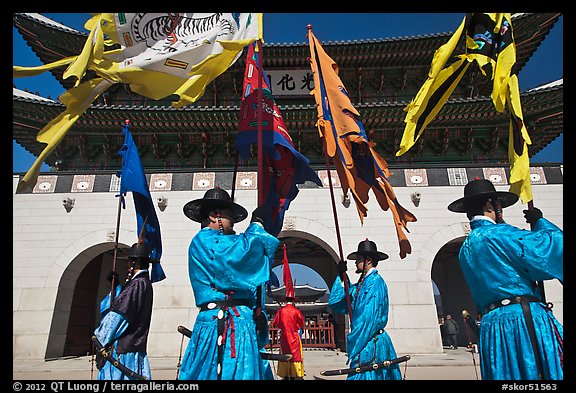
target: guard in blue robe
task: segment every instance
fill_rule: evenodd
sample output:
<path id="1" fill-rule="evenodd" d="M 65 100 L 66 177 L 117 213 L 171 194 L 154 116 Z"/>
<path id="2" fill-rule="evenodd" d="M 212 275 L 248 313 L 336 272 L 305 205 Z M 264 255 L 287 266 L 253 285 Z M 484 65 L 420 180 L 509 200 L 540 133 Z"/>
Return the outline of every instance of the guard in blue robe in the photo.
<path id="1" fill-rule="evenodd" d="M 537 281 L 557 279 L 563 284 L 563 231 L 542 216 L 542 212 L 536 208 L 523 211 L 527 222 L 531 224 L 532 230 L 525 230 L 503 223 L 502 209 L 514 204 L 519 198 L 515 193 L 497 191 L 490 181 L 478 178 L 465 185 L 464 196 L 447 206 L 453 212 L 466 213 L 470 221 L 471 231 L 464 242 L 459 253 L 460 264 L 475 303 L 482 316 L 480 327 L 479 348 L 482 380 L 563 380 L 563 327 L 554 316 L 550 306 L 542 302 L 542 294 L 536 284 Z"/>
<path id="2" fill-rule="evenodd" d="M 379 363 L 397 358 L 395 349 L 389 335 L 385 330 L 388 320 L 389 303 L 387 286 L 384 280 L 379 274 L 375 267 L 379 260 L 387 259 L 389 255 L 377 251 L 375 243 L 367 239 L 358 245 L 358 251 L 350 254 L 347 258 L 356 261 L 357 273 L 361 273 L 359 281 L 355 284 L 349 286 L 352 312 L 351 321 L 351 329 L 347 337 L 348 366 L 355 368 L 360 365 Z M 379 367 L 378 369 L 348 375 L 347 380 L 401 380 L 402 376 L 398 364 L 387 367 Z M 339 313 L 348 313 L 347 303 L 344 284 L 341 277 L 337 276 L 330 293 L 328 304 L 333 311 Z M 345 274 L 347 262 L 343 261 L 339 265 L 340 274 L 348 279 Z"/>
<path id="3" fill-rule="evenodd" d="M 103 359 L 99 362 L 98 380 L 137 380 L 130 372 L 137 374 L 147 379 L 151 379 L 150 365 L 147 354 L 147 343 L 152 311 L 153 297 L 153 290 L 149 275 L 148 267 L 150 260 L 149 255 L 150 251 L 148 245 L 137 243 L 131 247 L 130 254 L 127 259 L 133 264 L 129 270 L 129 279 L 125 284 L 116 286 L 115 291 L 115 296 L 110 307 L 109 294 L 101 303 L 101 312 L 103 316 L 100 324 L 94 333 L 100 344 L 108 349 L 112 357 L 130 371 L 123 371 L 110 362 Z"/>
<path id="4" fill-rule="evenodd" d="M 215 188 L 206 192 L 203 198 L 187 203 L 184 208 L 185 215 L 194 221 L 201 223 L 202 228 L 193 238 L 189 247 L 189 276 L 195 298 L 195 305 L 200 308 L 181 364 L 179 380 L 255 380 L 274 379 L 268 361 L 261 358 L 260 353 L 268 342 L 267 318 L 264 309 L 264 286 L 270 277 L 270 268 L 279 240 L 267 232 L 263 226 L 262 208 L 258 208 L 253 212 L 252 221 L 244 233 L 235 234 L 232 226 L 247 217 L 247 212 L 243 207 L 233 202 L 225 189 Z"/>

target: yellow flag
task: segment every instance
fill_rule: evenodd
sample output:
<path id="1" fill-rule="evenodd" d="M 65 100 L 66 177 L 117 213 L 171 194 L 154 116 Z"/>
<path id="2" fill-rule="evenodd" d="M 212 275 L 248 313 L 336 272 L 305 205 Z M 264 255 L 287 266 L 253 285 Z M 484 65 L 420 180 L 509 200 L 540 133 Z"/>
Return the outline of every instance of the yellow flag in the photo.
<path id="1" fill-rule="evenodd" d="M 38 133 L 37 141 L 48 144 L 44 150 L 18 186 L 19 190 L 35 185 L 41 164 L 62 140 L 70 128 L 92 102 L 115 82 L 129 84 L 132 91 L 155 100 L 161 99 L 174 94 L 179 96 L 179 100 L 172 103 L 173 107 L 180 107 L 193 103 L 202 96 L 207 85 L 224 72 L 237 60 L 245 46 L 262 37 L 262 13 L 100 13 L 93 16 L 84 26 L 91 32 L 80 54 L 38 67 L 13 67 L 13 78 L 31 76 L 64 65 L 68 65 L 63 78 L 75 77 L 75 86 L 60 97 L 60 101 L 66 105 L 66 110 Z M 86 82 L 81 81 L 89 69 L 99 76 L 94 81 Z M 115 44 L 119 49 L 105 50 Z"/>
<path id="2" fill-rule="evenodd" d="M 37 141 L 48 144 L 47 145 L 18 184 L 17 191 L 21 191 L 29 188 L 33 188 L 37 181 L 40 171 L 42 163 L 61 142 L 71 127 L 97 97 L 103 93 L 107 88 L 111 86 L 111 83 L 101 78 L 95 78 L 68 90 L 59 97 L 60 101 L 67 106 L 66 110 L 48 123 L 37 135 Z"/>
<path id="3" fill-rule="evenodd" d="M 453 53 L 464 31 L 466 24 L 466 18 L 464 18 L 457 30 L 451 37 L 447 43 L 443 45 L 435 51 L 427 79 L 415 97 L 407 106 L 404 110 L 407 114 L 405 118 L 405 130 L 400 144 L 400 148 L 395 155 L 400 156 L 409 150 L 416 142 L 421 135 L 428 124 L 433 120 L 453 91 L 468 67 L 468 63 L 465 63 L 465 59 L 461 59 L 457 62 L 445 68 L 446 63 L 453 55 Z"/>
<path id="4" fill-rule="evenodd" d="M 396 156 L 400 156 L 409 150 L 416 142 L 430 122 L 435 118 L 472 62 L 476 62 L 482 74 L 492 80 L 493 86 L 491 97 L 496 111 L 501 112 L 508 108 L 510 115 L 510 124 L 508 158 L 510 163 L 510 192 L 516 193 L 524 203 L 532 200 L 528 148 L 531 143 L 528 133 L 523 121 L 517 76 L 510 73 L 516 61 L 516 51 L 510 13 L 476 13 L 467 15 L 461 25 L 448 42 L 437 50 L 434 56 L 428 78 L 414 99 L 405 109 L 407 113 L 405 120 L 406 126 Z M 465 36 L 466 53 L 456 56 L 457 60 L 448 66 L 444 66 L 454 50 L 461 36 Z"/>
<path id="5" fill-rule="evenodd" d="M 509 79 L 507 93 L 508 108 L 510 112 L 509 147 L 508 152 L 508 157 L 510 164 L 510 187 L 509 191 L 518 194 L 523 204 L 533 200 L 530 174 L 530 170 L 528 150 L 528 146 L 531 142 L 528 132 L 523 121 L 517 75 L 512 75 Z"/>
<path id="6" fill-rule="evenodd" d="M 468 59 L 464 57 L 440 71 L 435 78 L 428 79 L 414 100 L 404 110 L 408 112 L 405 119 L 406 126 L 400 144 L 400 148 L 395 155 L 400 156 L 410 149 L 416 142 L 428 125 L 436 116 L 450 96 L 468 68 L 469 64 Z"/>

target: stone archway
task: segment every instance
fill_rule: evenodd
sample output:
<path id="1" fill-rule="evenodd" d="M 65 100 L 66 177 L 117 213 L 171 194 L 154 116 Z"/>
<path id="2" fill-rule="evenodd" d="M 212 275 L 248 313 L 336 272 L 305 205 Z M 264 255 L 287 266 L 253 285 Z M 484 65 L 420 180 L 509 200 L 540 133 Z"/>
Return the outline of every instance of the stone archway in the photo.
<path id="1" fill-rule="evenodd" d="M 339 258 L 336 252 L 328 243 L 316 236 L 306 232 L 293 230 L 285 230 L 280 233 L 279 238 L 282 244 L 286 244 L 290 264 L 301 264 L 308 267 L 318 273 L 325 283 L 329 291 L 338 273 L 337 268 L 337 263 Z M 335 329 L 335 343 L 338 348 L 345 351 L 346 347 L 347 318 L 342 314 L 332 314 L 331 316 Z M 278 247 L 272 268 L 281 265 L 283 258 L 283 247 Z"/>
<path id="2" fill-rule="evenodd" d="M 57 292 L 51 324 L 48 337 L 45 355 L 46 359 L 68 356 L 82 356 L 91 351 L 90 339 L 92 330 L 99 322 L 99 302 L 110 289 L 107 285 L 106 276 L 112 267 L 115 242 L 95 242 L 103 238 L 101 231 L 88 235 L 76 241 L 56 260 L 47 278 L 47 286 L 57 287 Z M 127 245 L 119 243 L 119 251 L 127 249 Z M 125 273 L 117 263 L 117 270 L 120 276 Z M 124 237 L 134 236 L 132 231 L 120 231 L 126 232 Z M 85 249 L 78 248 L 83 245 L 87 245 Z"/>
<path id="3" fill-rule="evenodd" d="M 464 336 L 466 335 L 464 324 L 459 310 L 456 309 L 460 307 L 455 301 L 450 304 L 451 298 L 446 298 L 447 293 L 443 287 L 440 279 L 433 274 L 434 269 L 440 266 L 440 260 L 448 260 L 453 261 L 455 256 L 457 262 L 457 253 L 467 232 L 466 223 L 457 223 L 442 227 L 430 236 L 418 250 L 416 270 L 418 275 L 423 278 L 428 277 L 431 303 L 429 305 L 431 312 L 430 317 L 434 318 L 433 325 L 431 320 L 429 326 L 438 326 L 437 309 L 434 294 L 434 282 L 438 289 L 444 313 L 447 307 L 454 307 L 454 310 L 449 310 L 453 317 L 457 316 L 461 317 L 458 321 Z M 431 335 L 428 341 L 433 351 L 443 352 L 442 346 L 441 331 L 440 327 L 430 332 Z"/>
<path id="4" fill-rule="evenodd" d="M 300 231 L 291 230 L 289 231 L 282 231 L 278 237 L 282 244 L 286 244 L 289 255 L 289 259 L 290 263 L 301 264 L 310 268 L 319 274 L 326 284 L 329 289 L 337 276 L 337 262 L 339 258 L 336 253 L 326 242 L 312 234 Z M 277 248 L 273 266 L 274 267 L 281 265 L 283 258 L 283 250 L 281 246 Z"/>
<path id="5" fill-rule="evenodd" d="M 470 342 L 477 342 L 477 338 L 474 333 L 469 330 L 462 315 L 462 310 L 467 310 L 470 314 L 472 318 L 476 318 L 478 314 L 468 286 L 464 278 L 458 259 L 458 253 L 461 247 L 465 237 L 460 237 L 450 241 L 440 248 L 434 259 L 433 265 L 431 271 L 431 279 L 436 285 L 440 294 L 443 316 L 450 314 L 459 326 L 459 332 L 457 338 L 458 346 L 466 346 Z"/>

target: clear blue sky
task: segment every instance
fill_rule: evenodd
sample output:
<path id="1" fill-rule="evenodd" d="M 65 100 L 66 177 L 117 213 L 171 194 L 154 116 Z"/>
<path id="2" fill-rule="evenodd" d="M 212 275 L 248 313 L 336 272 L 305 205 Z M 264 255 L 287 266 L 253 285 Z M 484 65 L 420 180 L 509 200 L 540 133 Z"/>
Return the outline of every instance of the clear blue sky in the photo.
<path id="1" fill-rule="evenodd" d="M 307 24 L 311 24 L 314 34 L 321 42 L 400 37 L 447 32 L 452 32 L 459 26 L 464 14 L 454 13 L 406 13 L 345 13 L 264 13 L 264 42 L 269 44 L 274 43 L 306 43 Z M 559 21 L 519 75 L 521 92 L 562 78 L 563 78 L 563 16 Z M 51 74 L 47 72 L 39 76 L 13 79 L 17 88 L 37 92 L 42 96 L 56 99 L 64 90 Z M 25 43 L 18 32 L 13 27 L 13 65 L 26 66 L 41 65 L 40 61 Z M 563 134 L 540 153 L 531 159 L 532 164 L 540 162 L 563 162 Z M 91 15 L 75 13 L 45 13 L 44 15 L 60 23 L 84 32 L 83 24 Z M 28 153 L 17 143 L 13 142 L 13 172 L 26 172 L 36 158 Z M 48 165 L 43 165 L 43 170 L 49 170 Z"/>

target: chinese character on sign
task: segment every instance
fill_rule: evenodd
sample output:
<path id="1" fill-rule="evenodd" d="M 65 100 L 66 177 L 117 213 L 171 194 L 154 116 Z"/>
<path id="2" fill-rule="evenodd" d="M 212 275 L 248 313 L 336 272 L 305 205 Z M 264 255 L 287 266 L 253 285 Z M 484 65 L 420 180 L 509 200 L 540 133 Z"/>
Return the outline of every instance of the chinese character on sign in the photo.
<path id="1" fill-rule="evenodd" d="M 285 74 L 276 85 L 281 87 L 282 91 L 287 90 L 294 90 L 295 88 L 295 83 L 293 79 L 289 74 Z"/>
<path id="2" fill-rule="evenodd" d="M 302 83 L 303 83 L 300 89 L 306 89 L 310 92 L 313 88 L 312 84 L 313 82 L 313 75 L 309 72 L 307 72 L 302 78 Z"/>

